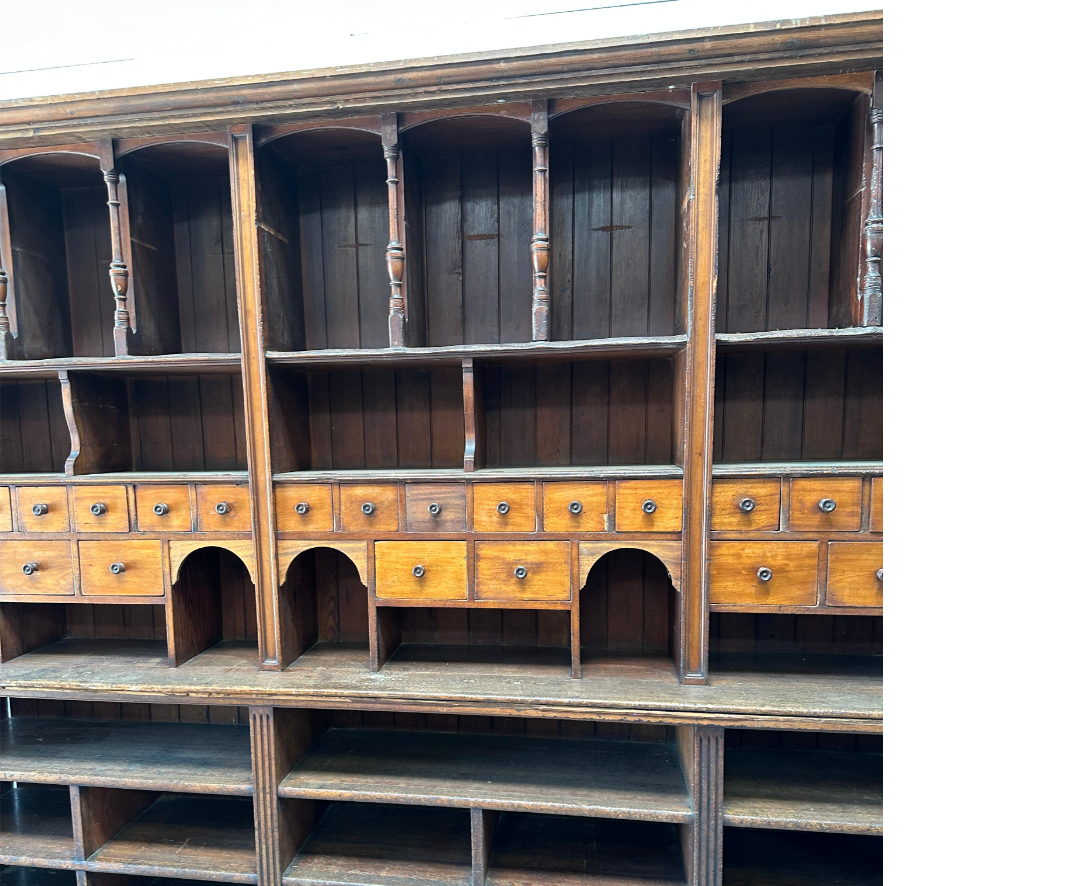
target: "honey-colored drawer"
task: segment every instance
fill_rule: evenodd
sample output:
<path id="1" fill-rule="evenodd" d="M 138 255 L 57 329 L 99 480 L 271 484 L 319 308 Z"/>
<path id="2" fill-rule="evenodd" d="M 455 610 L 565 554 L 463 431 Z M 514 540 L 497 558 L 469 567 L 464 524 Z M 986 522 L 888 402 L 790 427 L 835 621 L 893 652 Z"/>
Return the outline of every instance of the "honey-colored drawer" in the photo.
<path id="1" fill-rule="evenodd" d="M 881 607 L 883 603 L 883 542 L 830 542 L 828 546 L 827 563 L 827 603 L 832 606 Z"/>
<path id="2" fill-rule="evenodd" d="M 642 481 L 621 481 L 616 484 L 616 530 L 622 532 L 679 532 L 682 528 L 682 480 L 646 480 Z"/>
<path id="3" fill-rule="evenodd" d="M 781 479 L 715 479 L 712 486 L 711 517 L 711 528 L 715 531 L 777 531 L 780 527 L 780 511 Z"/>
<path id="4" fill-rule="evenodd" d="M 884 508 L 883 491 L 883 486 L 884 478 L 880 477 L 872 478 L 871 485 L 871 495 L 870 530 L 874 532 L 883 532 L 883 512 Z"/>
<path id="5" fill-rule="evenodd" d="M 9 532 L 13 530 L 10 492 L 8 487 L 0 487 L 0 532 Z"/>
<path id="6" fill-rule="evenodd" d="M 406 508 L 406 527 L 407 531 L 430 532 L 461 532 L 466 530 L 466 501 L 464 484 L 407 484 L 405 488 Z"/>
<path id="7" fill-rule="evenodd" d="M 332 499 L 332 489 L 330 485 L 299 484 L 283 484 L 275 487 L 275 498 L 277 530 L 281 532 L 292 531 L 327 532 L 333 531 L 334 525 Z"/>
<path id="8" fill-rule="evenodd" d="M 570 555 L 570 541 L 518 542 L 477 542 L 475 544 L 475 592 L 477 600 L 528 601 L 571 601 Z"/>
<path id="9" fill-rule="evenodd" d="M 473 483 L 473 529 L 478 532 L 533 532 L 536 528 L 535 484 L 527 483 Z"/>
<path id="10" fill-rule="evenodd" d="M 709 598 L 710 604 L 753 605 L 773 606 L 780 605 L 815 605 L 817 601 L 818 543 L 813 541 L 779 541 L 759 542 L 721 541 L 710 544 Z"/>
<path id="11" fill-rule="evenodd" d="M 467 596 L 467 547 L 465 541 L 411 542 L 384 541 L 375 543 L 376 585 L 376 598 L 381 599 L 408 600 L 465 600 Z"/>
<path id="12" fill-rule="evenodd" d="M 859 531 L 861 524 L 861 496 L 862 480 L 858 478 L 799 478 L 790 480 L 791 501 L 790 506 L 789 529 L 795 531 Z"/>
<path id="13" fill-rule="evenodd" d="M 127 498 L 127 488 L 123 486 L 76 486 L 73 490 L 73 506 L 76 530 L 82 532 L 128 532 L 130 528 Z"/>
<path id="14" fill-rule="evenodd" d="M 196 503 L 197 527 L 200 531 L 251 532 L 251 508 L 248 484 L 214 484 L 196 486 Z"/>
<path id="15" fill-rule="evenodd" d="M 122 541 L 78 541 L 81 584 L 81 591 L 84 596 L 161 596 L 165 594 L 162 543 L 158 540 L 126 540 Z"/>
<path id="16" fill-rule="evenodd" d="M 74 586 L 71 548 L 69 541 L 32 541 L 9 540 L 0 542 L 0 594 L 74 595 Z"/>
<path id="17" fill-rule="evenodd" d="M 185 485 L 137 485 L 135 489 L 136 509 L 136 521 L 140 532 L 191 532 L 193 527 L 189 487 Z"/>
<path id="18" fill-rule="evenodd" d="M 399 530 L 399 498 L 398 487 L 393 485 L 341 485 L 340 490 L 340 514 L 342 530 L 346 532 L 394 532 Z"/>
<path id="19" fill-rule="evenodd" d="M 544 531 L 549 532 L 602 532 L 608 530 L 608 509 L 607 484 L 603 482 L 545 482 L 543 488 L 543 509 Z"/>
<path id="20" fill-rule="evenodd" d="M 17 512 L 19 528 L 25 532 L 67 532 L 70 528 L 66 487 L 60 486 L 42 486 L 40 487 L 16 487 Z"/>

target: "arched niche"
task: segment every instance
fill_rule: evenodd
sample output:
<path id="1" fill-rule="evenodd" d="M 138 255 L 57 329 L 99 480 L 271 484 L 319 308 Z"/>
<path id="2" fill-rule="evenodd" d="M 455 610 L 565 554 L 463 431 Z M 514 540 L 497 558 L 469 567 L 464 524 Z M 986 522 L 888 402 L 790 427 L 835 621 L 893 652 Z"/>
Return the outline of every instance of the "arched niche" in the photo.
<path id="1" fill-rule="evenodd" d="M 614 550 L 638 550 L 654 555 L 665 567 L 673 585 L 679 592 L 681 585 L 682 545 L 677 541 L 664 541 L 654 542 L 637 540 L 633 542 L 580 542 L 578 546 L 579 550 L 579 580 L 580 588 L 586 585 L 590 572 L 600 559 Z"/>
<path id="2" fill-rule="evenodd" d="M 290 567 L 297 556 L 306 551 L 321 548 L 338 551 L 349 559 L 356 568 L 362 582 L 367 582 L 368 569 L 367 552 L 367 541 L 338 541 L 313 543 L 308 541 L 279 540 L 278 548 L 279 579 L 281 583 L 285 582 Z"/>
<path id="3" fill-rule="evenodd" d="M 250 580 L 254 582 L 257 569 L 255 555 L 254 542 L 246 539 L 236 540 L 218 540 L 212 543 L 200 540 L 181 539 L 168 541 L 171 582 L 175 584 L 178 580 L 182 565 L 189 555 L 198 550 L 209 548 L 218 548 L 231 552 L 243 563 L 248 572 Z"/>
<path id="4" fill-rule="evenodd" d="M 369 634 L 369 599 L 365 542 L 336 542 L 322 543 L 281 541 L 279 545 L 280 585 L 278 595 L 282 640 L 291 661 L 316 643 L 340 643 L 359 650 L 358 655 L 366 659 Z"/>

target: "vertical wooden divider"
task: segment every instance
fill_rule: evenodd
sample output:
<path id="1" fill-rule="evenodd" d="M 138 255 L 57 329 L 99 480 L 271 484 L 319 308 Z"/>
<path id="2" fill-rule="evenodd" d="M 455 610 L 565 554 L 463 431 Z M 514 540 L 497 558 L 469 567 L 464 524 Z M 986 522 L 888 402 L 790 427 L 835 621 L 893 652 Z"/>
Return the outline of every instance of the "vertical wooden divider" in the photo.
<path id="1" fill-rule="evenodd" d="M 683 461 L 685 502 L 680 627 L 680 681 L 687 683 L 706 683 L 708 667 L 708 609 L 706 602 L 708 571 L 710 502 L 712 463 L 713 400 L 715 361 L 714 323 L 717 276 L 717 189 L 721 144 L 721 85 L 693 86 L 689 145 L 692 163 L 688 212 L 690 216 L 688 254 L 690 265 L 689 324 L 685 370 L 684 443 Z"/>
<path id="2" fill-rule="evenodd" d="M 85 861 L 153 803 L 160 795 L 155 791 L 147 791 L 78 786 L 72 785 L 69 789 L 72 813 L 76 860 Z"/>
<path id="3" fill-rule="evenodd" d="M 71 449 L 65 461 L 65 476 L 132 470 L 133 465 L 129 416 L 127 384 L 124 378 L 76 373 L 69 377 L 69 370 L 58 370 L 63 407 L 71 441 Z"/>
<path id="4" fill-rule="evenodd" d="M 279 583 L 268 405 L 268 380 L 265 356 L 263 303 L 260 284 L 257 220 L 254 138 L 251 125 L 237 125 L 229 129 L 229 153 L 236 275 L 242 351 L 242 369 L 253 536 L 257 571 L 253 577 L 256 589 L 260 661 L 262 669 L 279 670 L 288 666 L 301 652 L 296 650 L 292 658 L 283 653 L 279 620 Z"/>
<path id="5" fill-rule="evenodd" d="M 389 240 L 386 251 L 386 260 L 390 285 L 390 293 L 388 322 L 390 347 L 404 347 L 406 343 L 406 327 L 408 320 L 404 287 L 405 257 L 403 218 L 403 206 L 402 163 L 398 135 L 397 113 L 388 113 L 381 116 L 381 132 L 384 155 L 387 165 L 388 206 L 389 218 Z"/>
<path id="6" fill-rule="evenodd" d="M 549 159 L 548 104 L 547 98 L 531 101 L 531 136 L 533 155 L 533 221 L 534 231 L 531 243 L 531 254 L 534 282 L 532 305 L 532 340 L 537 341 L 547 341 L 550 337 L 548 274 L 550 254 L 549 219 Z"/>
<path id="7" fill-rule="evenodd" d="M 722 886 L 723 811 L 724 761 L 724 730 L 720 728 L 681 726 L 677 728 L 677 750 L 689 789 L 695 818 L 692 823 L 680 826 L 680 835 L 686 876 L 689 886 Z"/>
<path id="8" fill-rule="evenodd" d="M 484 411 L 483 388 L 483 367 L 475 364 L 474 358 L 462 358 L 465 449 L 464 447 L 464 472 L 472 472 L 485 466 L 486 442 L 485 437 L 486 421 Z"/>
<path id="9" fill-rule="evenodd" d="M 499 816 L 499 812 L 471 806 L 472 886 L 485 886 L 495 831 Z"/>
<path id="10" fill-rule="evenodd" d="M 116 167 L 112 139 L 104 139 L 99 142 L 100 165 L 107 188 L 107 199 L 109 214 L 112 256 L 109 268 L 109 275 L 115 301 L 113 337 L 115 356 L 127 356 L 129 352 L 129 336 L 132 326 L 132 316 L 128 306 L 129 270 L 125 262 L 121 226 L 119 186 L 120 176 Z"/>

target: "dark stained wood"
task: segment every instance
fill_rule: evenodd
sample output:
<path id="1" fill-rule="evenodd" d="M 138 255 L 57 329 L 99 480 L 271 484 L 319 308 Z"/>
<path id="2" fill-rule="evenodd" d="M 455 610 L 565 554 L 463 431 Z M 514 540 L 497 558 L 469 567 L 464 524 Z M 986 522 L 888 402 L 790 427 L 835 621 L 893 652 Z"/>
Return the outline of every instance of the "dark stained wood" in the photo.
<path id="1" fill-rule="evenodd" d="M 71 439 L 64 409 L 62 388 L 54 372 L 49 380 L 0 381 L 0 472 L 5 474 L 38 473 L 63 474 L 64 462 L 71 450 Z"/>
<path id="2" fill-rule="evenodd" d="M 159 795 L 150 791 L 134 791 L 95 787 L 71 786 L 70 791 L 71 809 L 74 833 L 76 859 L 81 862 L 88 859 L 157 799 Z"/>
<path id="3" fill-rule="evenodd" d="M 67 790 L 33 785 L 24 785 L 17 788 L 5 785 L 6 790 L 0 797 L 0 864 L 31 864 L 59 868 L 70 868 L 75 860 L 71 808 Z"/>
<path id="4" fill-rule="evenodd" d="M 727 830 L 725 865 L 725 882 L 734 886 L 765 886 L 784 882 L 790 886 L 821 886 L 824 882 L 843 886 L 874 886 L 883 882 L 883 840 L 877 837 L 844 835 L 798 834 L 736 828 Z"/>

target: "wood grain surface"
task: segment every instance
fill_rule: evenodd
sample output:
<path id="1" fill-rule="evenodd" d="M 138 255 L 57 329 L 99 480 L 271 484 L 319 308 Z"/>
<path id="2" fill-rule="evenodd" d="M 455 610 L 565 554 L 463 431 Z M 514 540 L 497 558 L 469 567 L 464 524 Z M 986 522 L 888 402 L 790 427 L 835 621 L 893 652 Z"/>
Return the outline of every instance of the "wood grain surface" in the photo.
<path id="1" fill-rule="evenodd" d="M 127 488 L 123 486 L 77 486 L 72 491 L 72 503 L 76 531 L 87 532 L 129 532 L 129 522 Z M 93 513 L 92 508 L 105 510 L 99 515 Z"/>
<path id="2" fill-rule="evenodd" d="M 29 541 L 1 540 L 0 545 L 0 592 L 7 594 L 71 595 L 75 594 L 71 543 L 66 541 Z M 34 570 L 28 575 L 23 569 L 28 566 Z"/>
<path id="3" fill-rule="evenodd" d="M 607 483 L 591 483 L 559 482 L 546 481 L 543 486 L 543 524 L 546 532 L 601 532 L 609 529 L 608 496 Z M 576 514 L 571 511 L 572 502 L 578 502 L 581 507 Z"/>
<path id="4" fill-rule="evenodd" d="M 193 517 L 190 488 L 185 485 L 135 485 L 136 519 L 138 530 L 144 532 L 171 531 L 187 532 L 193 530 Z M 163 505 L 168 509 L 166 513 L 160 515 L 154 512 L 157 505 Z"/>
<path id="5" fill-rule="evenodd" d="M 473 483 L 472 487 L 473 501 L 473 529 L 478 532 L 533 532 L 537 525 L 534 483 L 512 483 L 506 484 L 484 483 Z M 505 514 L 500 511 L 500 505 L 508 505 Z"/>
<path id="6" fill-rule="evenodd" d="M 829 605 L 883 607 L 883 581 L 877 577 L 877 572 L 883 568 L 883 542 L 830 542 L 827 547 L 827 601 Z"/>
<path id="7" fill-rule="evenodd" d="M 339 489 L 340 499 L 340 520 L 343 531 L 356 532 L 397 531 L 399 527 L 399 494 L 397 485 L 342 484 Z M 364 511 L 365 504 L 372 504 L 372 512 L 368 515 Z"/>
<path id="8" fill-rule="evenodd" d="M 709 598 L 711 603 L 738 603 L 750 605 L 815 605 L 817 598 L 817 585 L 819 546 L 817 542 L 794 541 L 738 542 L 719 541 L 710 543 L 710 577 Z M 763 569 L 771 571 L 768 578 Z"/>
<path id="9" fill-rule="evenodd" d="M 452 600 L 465 600 L 467 596 L 467 547 L 465 542 L 448 541 L 432 542 L 404 542 L 382 541 L 375 544 L 375 572 L 376 580 L 375 595 L 377 599 Z M 418 567 L 424 571 L 419 576 L 413 571 Z"/>
<path id="10" fill-rule="evenodd" d="M 564 541 L 514 542 L 489 542 L 477 541 L 475 545 L 475 593 L 478 600 L 534 601 L 571 601 L 571 543 Z"/>
<path id="11" fill-rule="evenodd" d="M 81 540 L 78 545 L 81 593 L 88 596 L 160 596 L 165 594 L 165 572 L 162 542 L 157 540 L 94 541 Z M 118 567 L 122 570 L 116 573 L 112 570 Z"/>
<path id="12" fill-rule="evenodd" d="M 712 487 L 711 510 L 711 530 L 716 531 L 771 531 L 780 529 L 781 481 L 768 479 L 714 479 Z M 740 506 L 745 499 L 752 501 L 752 510 L 748 511 Z"/>

